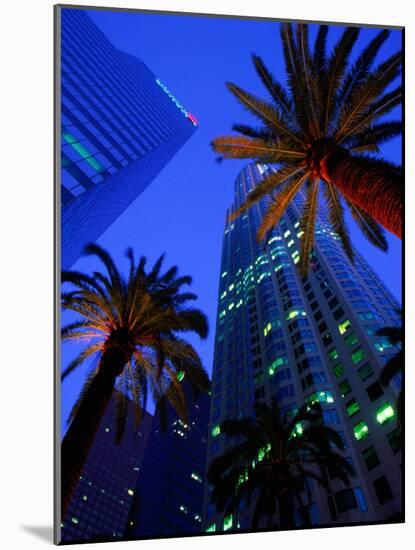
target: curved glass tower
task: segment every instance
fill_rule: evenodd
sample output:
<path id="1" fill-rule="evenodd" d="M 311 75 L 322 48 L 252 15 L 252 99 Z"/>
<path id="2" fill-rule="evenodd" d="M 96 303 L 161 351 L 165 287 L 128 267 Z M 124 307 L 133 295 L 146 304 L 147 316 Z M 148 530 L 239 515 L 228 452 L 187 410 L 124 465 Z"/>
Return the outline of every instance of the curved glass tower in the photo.
<path id="1" fill-rule="evenodd" d="M 398 351 L 375 333 L 380 327 L 400 324 L 397 301 L 358 252 L 353 266 L 347 257 L 323 212 L 317 215 L 316 241 L 308 276 L 302 278 L 296 268 L 300 252 L 299 208 L 303 200 L 300 194 L 288 208 L 277 228 L 271 232 L 265 243 L 258 244 L 256 234 L 267 198 L 231 223 L 230 216 L 242 203 L 267 169 L 261 165 L 251 164 L 241 171 L 235 182 L 235 200 L 227 215 L 223 240 L 216 329 L 208 457 L 208 462 L 234 444 L 222 436 L 218 427 L 225 419 L 252 416 L 254 400 L 270 401 L 274 397 L 289 416 L 305 402 L 321 402 L 324 421 L 340 432 L 346 445 L 346 456 L 358 472 L 349 489 L 337 481 L 333 481 L 334 494 L 328 494 L 308 479 L 304 487 L 311 495 L 306 512 L 312 525 L 319 525 L 400 520 L 401 516 L 402 484 L 400 437 L 396 424 L 396 398 L 401 380 L 395 380 L 390 388 L 382 388 L 378 380 L 383 364 Z M 209 501 L 209 488 L 205 487 L 204 529 L 211 532 L 232 529 L 252 529 L 252 509 L 248 508 L 224 518 Z M 305 510 L 296 509 L 296 522 L 299 527 Z"/>

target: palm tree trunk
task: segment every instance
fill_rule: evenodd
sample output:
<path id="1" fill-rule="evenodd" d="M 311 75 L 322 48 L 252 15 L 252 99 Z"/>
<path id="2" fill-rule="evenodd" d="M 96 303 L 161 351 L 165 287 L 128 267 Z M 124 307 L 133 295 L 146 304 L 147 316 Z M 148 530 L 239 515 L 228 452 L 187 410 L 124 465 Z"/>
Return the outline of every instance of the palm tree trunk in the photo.
<path id="1" fill-rule="evenodd" d="M 90 385 L 62 441 L 61 450 L 61 513 L 63 519 L 67 510 L 88 455 L 91 446 L 114 389 L 118 369 L 114 368 L 114 364 L 108 365 L 111 359 L 104 354 L 101 359 L 99 370 Z"/>
<path id="2" fill-rule="evenodd" d="M 368 214 L 386 229 L 402 239 L 403 209 L 403 192 L 404 188 L 402 175 L 399 169 L 376 159 L 368 157 L 353 156 L 345 149 L 341 147 L 334 147 L 320 161 L 319 171 L 322 178 L 334 184 L 345 197 Z"/>

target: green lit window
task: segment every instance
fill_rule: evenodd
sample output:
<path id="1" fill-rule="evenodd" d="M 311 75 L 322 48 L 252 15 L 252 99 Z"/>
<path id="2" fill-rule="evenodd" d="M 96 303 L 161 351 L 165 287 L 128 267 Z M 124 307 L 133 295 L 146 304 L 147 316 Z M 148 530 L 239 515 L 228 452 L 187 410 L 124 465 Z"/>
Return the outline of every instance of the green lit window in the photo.
<path id="1" fill-rule="evenodd" d="M 183 371 L 179 371 L 176 376 L 177 376 L 177 380 L 180 382 L 184 379 L 185 375 L 185 372 Z"/>
<path id="2" fill-rule="evenodd" d="M 306 315 L 305 311 L 303 310 L 292 310 L 287 314 L 286 319 L 287 321 L 296 318 L 297 316 L 301 316 L 305 317 Z"/>
<path id="3" fill-rule="evenodd" d="M 338 352 L 336 348 L 334 348 L 328 352 L 328 355 L 331 361 L 334 361 L 339 358 L 339 356 Z"/>
<path id="4" fill-rule="evenodd" d="M 284 355 L 276 358 L 269 367 L 268 371 L 270 376 L 273 376 L 280 366 L 287 364 L 288 362 L 287 356 Z"/>
<path id="5" fill-rule="evenodd" d="M 338 329 L 341 335 L 342 335 L 347 332 L 351 325 L 349 320 L 346 320 L 339 324 L 338 325 Z"/>
<path id="6" fill-rule="evenodd" d="M 358 340 L 357 336 L 353 333 L 352 333 L 345 338 L 346 343 L 350 346 L 352 346 L 358 342 Z"/>
<path id="7" fill-rule="evenodd" d="M 78 518 L 74 517 L 71 518 L 72 523 L 77 524 L 79 524 L 79 522 Z"/>
<path id="8" fill-rule="evenodd" d="M 367 380 L 374 372 L 370 364 L 368 363 L 366 363 L 366 364 L 359 368 L 358 371 L 360 379 L 363 381 Z"/>
<path id="9" fill-rule="evenodd" d="M 330 391 L 326 390 L 327 391 L 318 391 L 313 393 L 309 396 L 305 400 L 307 404 L 324 403 L 324 402 L 329 403 L 333 403 L 334 401 L 333 395 Z"/>
<path id="10" fill-rule="evenodd" d="M 337 378 L 341 377 L 344 373 L 344 369 L 341 363 L 339 363 L 333 367 L 333 372 L 336 378 Z"/>
<path id="11" fill-rule="evenodd" d="M 346 379 L 339 384 L 339 389 L 343 398 L 348 394 L 351 392 L 351 387 L 349 381 Z"/>
<path id="12" fill-rule="evenodd" d="M 215 532 L 216 530 L 216 524 L 214 523 L 210 525 L 209 525 L 206 530 L 206 532 Z"/>
<path id="13" fill-rule="evenodd" d="M 212 437 L 217 437 L 221 432 L 220 427 L 219 425 L 215 425 L 212 429 L 211 431 Z"/>
<path id="14" fill-rule="evenodd" d="M 296 424 L 295 424 L 294 428 L 291 434 L 291 437 L 298 437 L 302 435 L 304 430 L 301 422 L 300 422 Z"/>
<path id="15" fill-rule="evenodd" d="M 395 414 L 394 410 L 390 403 L 388 402 L 387 402 L 378 409 L 377 408 L 376 415 L 376 420 L 382 425 L 388 422 L 394 418 Z"/>
<path id="16" fill-rule="evenodd" d="M 365 439 L 369 434 L 369 429 L 367 425 L 364 421 L 361 421 L 353 427 L 353 430 L 355 438 L 359 441 Z"/>
<path id="17" fill-rule="evenodd" d="M 269 443 L 264 447 L 260 448 L 258 452 L 258 462 L 260 462 L 264 459 L 266 455 L 271 449 L 271 444 Z"/>
<path id="18" fill-rule="evenodd" d="M 294 245 L 294 241 L 292 238 L 287 244 L 289 248 Z"/>
<path id="19" fill-rule="evenodd" d="M 356 400 L 354 398 L 346 403 L 346 409 L 349 417 L 351 417 L 358 413 L 360 410 L 360 408 Z"/>
<path id="20" fill-rule="evenodd" d="M 226 531 L 232 528 L 233 522 L 233 518 L 232 514 L 230 514 L 224 517 L 223 526 L 223 530 Z"/>
<path id="21" fill-rule="evenodd" d="M 73 135 L 68 132 L 63 132 L 62 136 L 65 141 L 72 146 L 72 147 L 81 157 L 84 160 L 93 168 L 97 171 L 102 171 L 105 169 L 100 162 L 94 158 L 88 150 L 80 143 L 77 140 Z"/>
<path id="22" fill-rule="evenodd" d="M 352 351 L 351 357 L 353 362 L 356 364 L 365 358 L 365 353 L 363 349 L 362 348 L 358 348 L 358 349 L 353 352 Z"/>

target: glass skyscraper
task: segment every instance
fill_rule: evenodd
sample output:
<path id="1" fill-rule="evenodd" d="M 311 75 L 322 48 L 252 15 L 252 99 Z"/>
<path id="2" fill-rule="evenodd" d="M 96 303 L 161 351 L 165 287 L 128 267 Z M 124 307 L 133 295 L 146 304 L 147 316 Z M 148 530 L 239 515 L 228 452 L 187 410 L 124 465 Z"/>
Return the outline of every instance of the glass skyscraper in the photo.
<path id="1" fill-rule="evenodd" d="M 158 174 L 197 128 L 197 121 L 178 101 L 163 82 L 158 79 L 141 60 L 116 49 L 92 21 L 84 9 L 63 8 L 59 11 L 61 18 L 61 223 L 62 267 L 66 269 L 72 266 L 82 253 L 85 244 L 96 240 L 138 196 Z"/>
<path id="2" fill-rule="evenodd" d="M 325 422 L 340 432 L 346 446 L 345 455 L 358 472 L 349 489 L 334 479 L 332 495 L 317 486 L 315 481 L 306 484 L 312 493 L 308 514 L 312 524 L 319 525 L 400 520 L 402 499 L 401 440 L 396 421 L 396 398 L 400 385 L 400 379 L 394 380 L 391 387 L 383 388 L 379 383 L 379 374 L 386 361 L 398 351 L 386 339 L 375 335 L 380 327 L 400 324 L 399 304 L 359 252 L 352 265 L 340 246 L 339 239 L 322 211 L 317 215 L 315 244 L 308 275 L 302 278 L 296 265 L 299 261 L 301 232 L 299 221 L 303 197 L 299 194 L 286 211 L 277 227 L 269 234 L 265 242 L 257 243 L 256 233 L 268 199 L 264 199 L 234 221 L 230 217 L 269 168 L 251 163 L 239 173 L 235 183 L 234 203 L 227 213 L 223 242 L 216 328 L 208 456 L 208 462 L 235 444 L 220 433 L 219 425 L 226 419 L 253 417 L 253 403 L 258 400 L 270 402 L 273 397 L 288 415 L 292 414 L 304 403 L 321 402 Z M 205 486 L 203 527 L 207 532 L 252 528 L 252 508 L 241 509 L 230 518 L 217 513 Z M 301 514 L 296 509 L 296 524 L 301 526 Z"/>
<path id="3" fill-rule="evenodd" d="M 127 416 L 124 434 L 121 441 L 117 446 L 115 439 L 116 427 L 116 402 L 114 394 L 108 405 L 95 438 L 61 527 L 61 536 L 63 542 L 72 542 L 92 540 L 118 540 L 124 536 L 131 505 L 133 501 L 136 481 L 140 471 L 153 418 L 149 413 L 144 412 L 139 427 L 136 426 L 132 402 L 129 403 L 129 412 Z"/>
<path id="4" fill-rule="evenodd" d="M 193 401 L 189 385 L 184 385 L 188 407 L 188 422 L 183 422 L 170 405 L 168 405 L 167 430 L 161 429 L 160 414 L 156 411 L 151 432 L 149 436 L 145 456 L 137 482 L 126 534 L 127 538 L 149 538 L 200 533 L 202 528 L 203 485 L 206 462 L 208 422 L 210 403 L 209 395 L 202 395 Z"/>

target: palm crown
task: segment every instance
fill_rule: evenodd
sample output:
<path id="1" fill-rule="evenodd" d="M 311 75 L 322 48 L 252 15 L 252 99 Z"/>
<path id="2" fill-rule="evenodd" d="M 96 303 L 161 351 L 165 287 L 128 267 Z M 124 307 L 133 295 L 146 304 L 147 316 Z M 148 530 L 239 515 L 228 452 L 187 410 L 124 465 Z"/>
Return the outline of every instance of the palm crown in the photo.
<path id="1" fill-rule="evenodd" d="M 217 137 L 212 143 L 214 150 L 224 158 L 250 158 L 262 163 L 277 163 L 280 167 L 266 176 L 249 195 L 245 202 L 234 216 L 238 216 L 263 197 L 271 194 L 272 199 L 258 231 L 258 236 L 261 240 L 277 223 L 290 202 L 300 189 L 305 188 L 306 198 L 301 223 L 303 231 L 300 269 L 306 271 L 313 244 L 315 218 L 321 187 L 327 204 L 330 221 L 338 235 L 347 254 L 352 258 L 353 252 L 344 218 L 344 202 L 366 237 L 379 248 L 387 250 L 387 243 L 383 231 L 377 222 L 400 236 L 401 228 L 402 202 L 402 181 L 399 167 L 363 153 L 378 152 L 381 144 L 401 133 L 400 121 L 377 122 L 379 118 L 401 103 L 402 93 L 400 85 L 389 92 L 387 88 L 399 74 L 401 65 L 401 52 L 395 54 L 371 71 L 377 52 L 390 34 L 384 29 L 365 48 L 351 67 L 348 62 L 353 47 L 359 35 L 359 29 L 353 26 L 345 30 L 328 58 L 326 51 L 327 26 L 320 26 L 312 53 L 309 46 L 308 25 L 299 23 L 294 31 L 292 24 L 281 24 L 281 34 L 289 92 L 275 79 L 259 57 L 253 56 L 255 68 L 272 101 L 261 99 L 231 83 L 226 85 L 241 104 L 261 122 L 261 128 L 238 124 L 233 127 L 241 135 Z"/>
<path id="2" fill-rule="evenodd" d="M 181 332 L 192 331 L 205 338 L 208 330 L 206 318 L 200 310 L 187 307 L 187 302 L 196 299 L 196 295 L 189 292 L 180 293 L 182 287 L 191 283 L 191 277 L 177 277 L 177 267 L 173 267 L 161 276 L 163 256 L 159 258 L 152 269 L 147 274 L 145 270 L 146 259 L 142 257 L 136 266 L 132 249 L 127 250 L 130 266 L 128 280 L 121 274 L 108 253 L 97 245 L 89 245 L 85 252 L 98 256 L 105 266 L 107 273 L 95 272 L 92 277 L 82 273 L 70 271 L 62 273 L 62 281 L 72 284 L 76 289 L 62 294 L 62 307 L 79 315 L 83 318 L 62 328 L 62 339 L 85 342 L 86 346 L 82 351 L 65 369 L 62 374 L 63 379 L 90 357 L 97 356 L 98 362 L 92 370 L 70 416 L 72 420 L 97 371 L 104 368 L 112 371 L 117 378 L 117 422 L 118 426 L 117 437 L 121 437 L 126 415 L 126 407 L 130 397 L 134 401 L 137 423 L 146 404 L 149 387 L 156 402 L 166 397 L 182 417 L 186 418 L 185 398 L 180 379 L 186 374 L 194 390 L 208 391 L 209 379 L 203 368 L 199 357 L 192 345 L 179 336 Z"/>
<path id="3" fill-rule="evenodd" d="M 220 433 L 238 440 L 232 448 L 212 461 L 208 471 L 208 481 L 212 485 L 211 500 L 216 503 L 217 509 L 228 514 L 237 509 L 239 503 L 245 498 L 249 503 L 253 497 L 256 502 L 253 520 L 253 525 L 257 525 L 259 520 L 265 517 L 269 520 L 277 511 L 277 503 L 281 527 L 293 527 L 293 496 L 301 501 L 298 481 L 308 476 L 314 479 L 329 491 L 330 483 L 327 470 L 332 478 L 338 478 L 347 485 L 354 474 L 353 468 L 340 451 L 344 449 L 343 441 L 337 432 L 323 423 L 320 405 L 304 405 L 290 421 L 282 413 L 274 400 L 272 406 L 262 403 L 255 403 L 255 417 L 238 420 L 225 420 L 220 427 Z"/>

